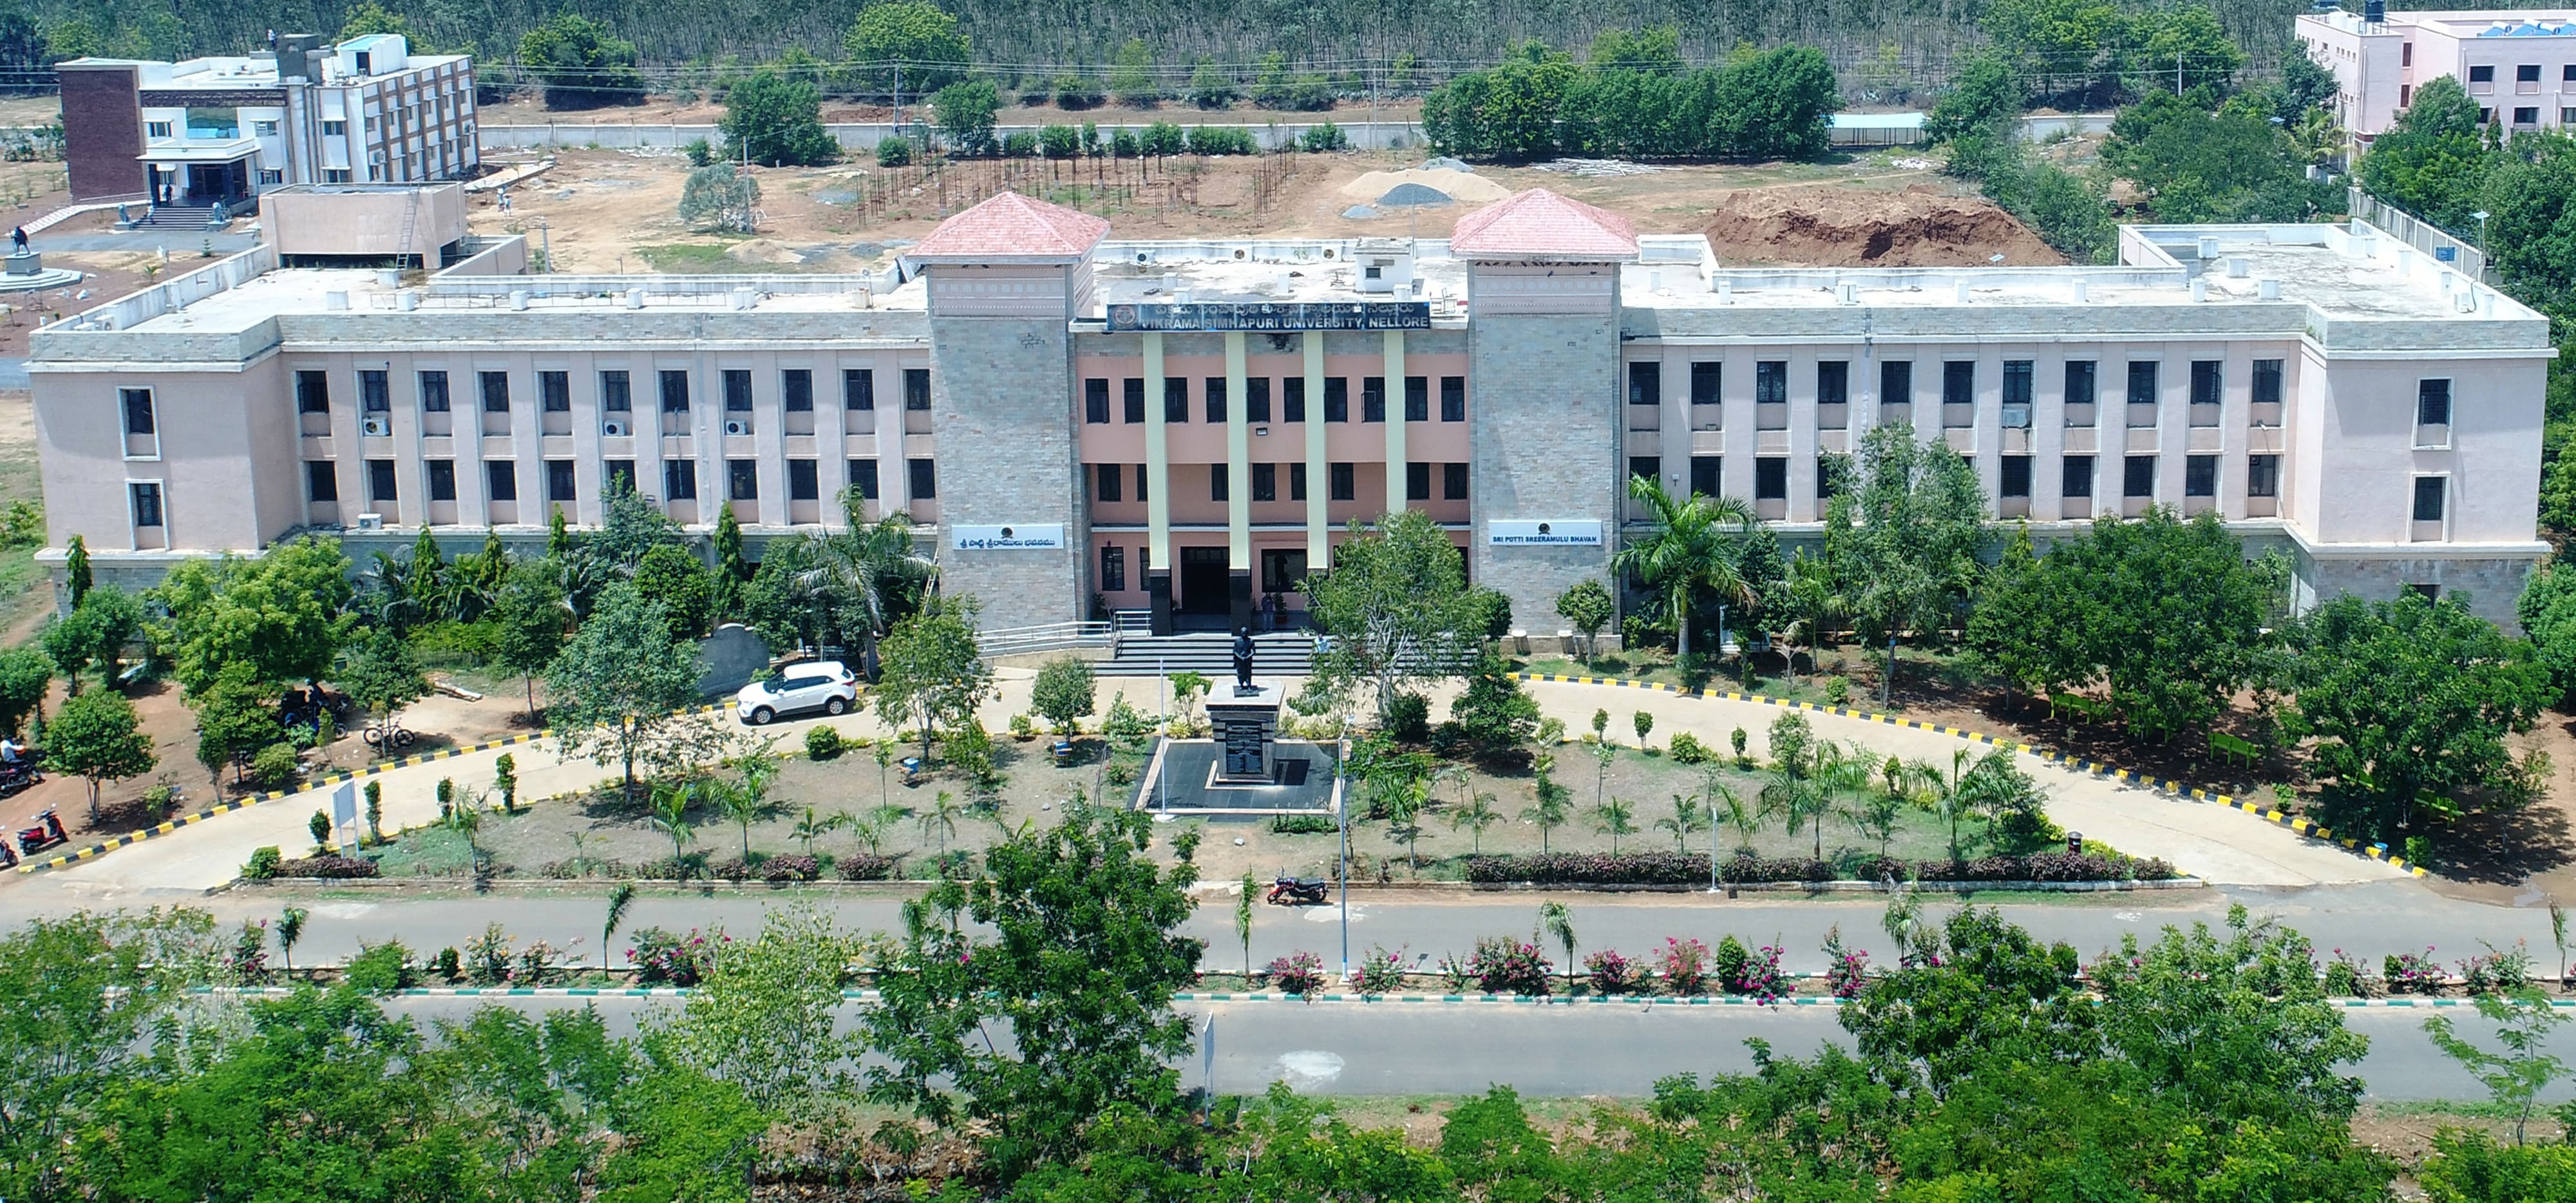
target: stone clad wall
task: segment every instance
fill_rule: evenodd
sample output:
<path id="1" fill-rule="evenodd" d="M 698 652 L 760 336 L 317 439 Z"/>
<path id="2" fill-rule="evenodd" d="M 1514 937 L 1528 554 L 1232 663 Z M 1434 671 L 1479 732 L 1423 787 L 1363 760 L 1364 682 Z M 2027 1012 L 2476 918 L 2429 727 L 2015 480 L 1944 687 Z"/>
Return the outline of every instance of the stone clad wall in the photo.
<path id="1" fill-rule="evenodd" d="M 1077 503 L 1076 457 L 1069 390 L 1070 348 L 1065 320 L 1057 318 L 946 317 L 932 324 L 932 412 L 942 535 L 937 555 L 947 593 L 976 595 L 983 603 L 982 627 L 995 629 L 1083 619 L 1089 578 L 1081 559 L 1086 534 Z M 956 525 L 1062 523 L 1067 544 L 1063 550 L 954 550 L 949 533 Z"/>
<path id="2" fill-rule="evenodd" d="M 1613 312 L 1589 314 L 1479 316 L 1469 329 L 1473 464 L 1471 479 L 1473 523 L 1468 550 L 1472 581 L 1501 590 L 1510 600 L 1514 627 L 1549 635 L 1564 625 L 1553 606 L 1556 595 L 1587 576 L 1607 581 L 1610 556 L 1619 533 L 1615 501 L 1619 487 L 1616 377 L 1621 345 Z M 1492 547 L 1486 540 L 1487 524 L 1494 520 L 1591 519 L 1601 521 L 1605 541 L 1594 546 Z"/>

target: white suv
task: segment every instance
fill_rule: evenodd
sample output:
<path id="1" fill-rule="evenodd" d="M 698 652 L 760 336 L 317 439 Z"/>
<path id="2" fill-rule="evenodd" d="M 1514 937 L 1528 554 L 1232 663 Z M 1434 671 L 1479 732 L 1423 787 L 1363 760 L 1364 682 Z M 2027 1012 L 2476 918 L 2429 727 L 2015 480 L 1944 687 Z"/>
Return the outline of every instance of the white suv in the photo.
<path id="1" fill-rule="evenodd" d="M 787 665 L 773 671 L 767 678 L 748 684 L 737 693 L 736 712 L 749 725 L 765 725 L 786 712 L 818 709 L 829 715 L 840 715 L 854 706 L 858 693 L 855 677 L 838 661 L 808 661 Z"/>

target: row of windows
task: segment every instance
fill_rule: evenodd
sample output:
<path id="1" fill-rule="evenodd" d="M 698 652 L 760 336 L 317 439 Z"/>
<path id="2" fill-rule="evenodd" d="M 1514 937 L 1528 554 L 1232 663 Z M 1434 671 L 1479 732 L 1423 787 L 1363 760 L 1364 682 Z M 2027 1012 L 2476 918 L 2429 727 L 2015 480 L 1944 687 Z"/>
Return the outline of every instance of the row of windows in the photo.
<path id="1" fill-rule="evenodd" d="M 364 460 L 368 502 L 388 506 L 400 500 L 398 461 L 387 459 Z M 661 498 L 672 502 L 699 498 L 698 462 L 694 460 L 664 461 Z M 545 500 L 552 502 L 579 501 L 574 459 L 541 460 Z M 790 458 L 785 463 L 789 501 L 821 501 L 819 460 Z M 750 501 L 759 499 L 758 461 L 749 459 L 724 460 L 724 482 L 728 500 Z M 487 501 L 513 502 L 519 499 L 519 479 L 516 461 L 484 461 Z M 457 501 L 457 474 L 453 459 L 422 460 L 430 502 Z M 308 496 L 315 503 L 337 503 L 340 497 L 336 465 L 330 461 L 306 461 Z M 880 496 L 878 464 L 874 459 L 847 460 L 849 485 L 860 499 L 875 500 Z M 936 499 L 936 474 L 933 460 L 918 458 L 905 461 L 912 499 Z M 636 461 L 616 458 L 604 462 L 604 477 L 636 482 Z"/>
<path id="2" fill-rule="evenodd" d="M 1756 457 L 1753 496 L 1757 500 L 1785 500 L 1788 495 L 1788 457 Z M 2122 496 L 2145 499 L 2154 496 L 2157 455 L 2132 455 L 2122 457 Z M 2000 458 L 1998 495 L 2005 498 L 2026 498 L 2032 496 L 2033 455 L 2008 455 Z M 2088 497 L 2094 496 L 2095 455 L 2065 455 L 2061 463 L 2061 496 Z M 2184 491 L 2185 497 L 2215 497 L 2220 456 L 2214 455 L 2186 455 Z M 2247 456 L 2247 496 L 2260 498 L 2278 496 L 2280 457 L 2274 453 Z M 1696 493 L 1717 497 L 1723 493 L 1722 456 L 1692 456 L 1690 463 L 1690 488 Z M 1818 498 L 1832 498 L 1842 490 L 1840 459 L 1819 457 L 1817 465 Z M 1660 478 L 1661 458 L 1639 456 L 1629 459 L 1630 474 L 1651 479 Z"/>
<path id="3" fill-rule="evenodd" d="M 1408 500 L 1431 500 L 1435 468 L 1439 478 L 1440 500 L 1467 500 L 1469 492 L 1469 464 L 1414 462 L 1406 464 Z M 1139 502 L 1148 501 L 1146 465 L 1096 464 L 1092 470 L 1095 500 L 1102 503 L 1116 503 L 1132 499 Z M 1278 501 L 1282 465 L 1271 463 L 1250 464 L 1250 500 L 1258 502 Z M 1356 471 L 1354 463 L 1335 462 L 1328 465 L 1328 499 L 1335 501 L 1356 501 Z M 1308 500 L 1308 465 L 1294 460 L 1286 464 L 1287 501 Z M 1230 464 L 1210 464 L 1210 501 L 1230 501 L 1231 489 Z"/>
<path id="4" fill-rule="evenodd" d="M 597 372 L 597 399 L 602 412 L 629 412 L 634 405 L 631 372 L 616 368 Z M 691 373 L 684 369 L 656 370 L 657 402 L 662 413 L 689 413 L 691 398 Z M 807 368 L 780 371 L 779 393 L 785 413 L 812 412 L 815 398 L 813 372 Z M 298 413 L 328 413 L 331 405 L 328 372 L 301 369 L 294 374 Z M 415 372 L 416 393 L 422 413 L 443 413 L 451 410 L 450 374 L 442 369 Z M 868 368 L 842 370 L 842 402 L 847 411 L 873 411 L 877 405 L 874 372 Z M 474 372 L 478 400 L 484 413 L 508 413 L 511 408 L 510 373 L 503 371 Z M 388 412 L 392 406 L 388 371 L 363 368 L 357 372 L 360 407 L 366 413 Z M 750 412 L 753 408 L 752 372 L 727 368 L 717 373 L 725 412 Z M 546 412 L 568 412 L 571 407 L 570 372 L 546 370 L 536 372 L 540 408 Z M 902 369 L 904 408 L 927 412 L 932 397 L 928 369 Z"/>
<path id="5" fill-rule="evenodd" d="M 2541 109 L 2537 106 L 2518 106 L 2511 109 L 2510 123 L 2519 126 L 2535 126 L 2539 124 Z M 2576 107 L 2561 107 L 2558 119 L 2561 124 L 2576 125 Z M 2495 109 L 2482 105 L 2478 110 L 2481 126 L 2494 121 Z"/>
<path id="6" fill-rule="evenodd" d="M 2517 64 L 2515 68 L 2515 78 L 2517 83 L 2538 83 L 2542 78 L 2542 64 Z M 2469 68 L 2469 83 L 2494 83 L 2496 67 L 2491 65 L 2474 65 Z M 2576 82 L 2576 64 L 2562 65 L 2562 82 Z M 2411 44 L 2404 49 L 2411 53 Z"/>
<path id="7" fill-rule="evenodd" d="M 1278 397 L 1278 422 L 1297 423 L 1309 420 L 1305 377 L 1247 377 L 1244 400 L 1245 420 L 1256 423 L 1273 422 L 1273 397 Z M 1438 421 L 1463 422 L 1466 416 L 1465 377 L 1445 375 L 1438 380 Z M 1429 376 L 1403 377 L 1404 421 L 1431 422 L 1431 384 Z M 1163 420 L 1170 425 L 1190 422 L 1190 381 L 1182 377 L 1166 377 L 1163 382 Z M 1111 381 L 1107 378 L 1086 378 L 1083 391 L 1084 421 L 1090 424 L 1111 423 Z M 1229 420 L 1228 377 L 1205 377 L 1200 390 L 1206 424 L 1222 424 Z M 1137 377 L 1121 380 L 1120 420 L 1127 424 L 1144 424 L 1147 419 L 1146 381 Z M 1387 420 L 1386 377 L 1364 377 L 1360 381 L 1362 422 L 1381 423 Z M 1349 422 L 1349 377 L 1324 378 L 1322 403 L 1325 422 Z"/>
<path id="8" fill-rule="evenodd" d="M 1941 361 L 1941 396 L 1944 404 L 1967 405 L 1975 402 L 1977 360 Z M 1819 405 L 1845 405 L 1849 398 L 1849 361 L 1827 360 L 1814 364 L 1815 401 Z M 1662 362 L 1639 361 L 1628 364 L 1627 401 L 1635 406 L 1662 404 Z M 2007 408 L 2032 404 L 2037 361 L 2009 359 L 2002 364 L 2002 402 Z M 2223 399 L 2224 360 L 2194 360 L 2190 366 L 2190 404 L 2218 405 Z M 2156 405 L 2159 395 L 2160 360 L 2131 360 L 2126 365 L 2126 398 L 2129 404 Z M 1789 361 L 1756 361 L 1754 398 L 1757 404 L 1785 404 L 1789 399 Z M 1699 361 L 1689 364 L 1690 404 L 1708 407 L 1722 402 L 1723 361 Z M 2098 398 L 2099 361 L 2069 360 L 2064 362 L 2064 396 L 2073 404 Z M 1879 397 L 1898 402 L 1913 398 L 1915 360 L 1885 360 L 1879 364 Z M 2281 402 L 2284 360 L 2266 359 L 2252 361 L 2251 400 L 2255 405 Z"/>

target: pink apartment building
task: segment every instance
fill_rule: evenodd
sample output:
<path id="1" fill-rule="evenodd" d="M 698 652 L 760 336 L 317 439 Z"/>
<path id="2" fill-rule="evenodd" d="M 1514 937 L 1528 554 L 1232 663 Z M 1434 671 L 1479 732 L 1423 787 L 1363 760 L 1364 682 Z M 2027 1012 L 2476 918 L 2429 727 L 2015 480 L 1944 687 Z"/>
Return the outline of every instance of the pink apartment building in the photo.
<path id="1" fill-rule="evenodd" d="M 2334 109 L 2339 123 L 2365 144 L 2394 125 L 2422 83 L 2443 75 L 2459 80 L 2481 108 L 2482 120 L 2502 123 L 2508 131 L 2576 125 L 2576 10 L 2415 11 L 2387 13 L 2373 0 L 2370 13 L 2327 12 L 2298 15 L 2295 32 L 2317 61 L 2332 71 L 2339 83 Z"/>

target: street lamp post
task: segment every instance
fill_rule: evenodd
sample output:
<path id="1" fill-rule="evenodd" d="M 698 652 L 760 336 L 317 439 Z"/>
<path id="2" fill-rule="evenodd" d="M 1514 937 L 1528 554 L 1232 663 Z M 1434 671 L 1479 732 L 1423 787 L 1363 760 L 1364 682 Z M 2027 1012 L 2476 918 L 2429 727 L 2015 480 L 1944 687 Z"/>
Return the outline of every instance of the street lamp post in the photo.
<path id="1" fill-rule="evenodd" d="M 1350 745 L 1348 732 L 1357 715 L 1346 717 L 1344 734 L 1337 743 L 1335 769 L 1335 794 L 1340 845 L 1338 874 L 1342 979 L 1346 982 L 1349 976 L 1349 925 L 1348 880 L 1350 870 L 1348 800 L 1344 792 L 1346 763 Z"/>

